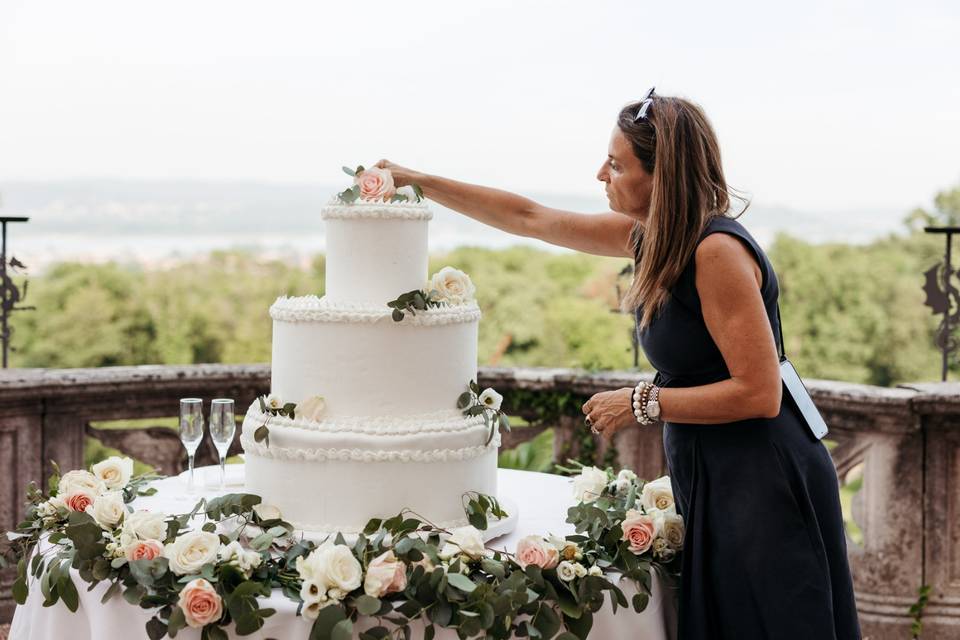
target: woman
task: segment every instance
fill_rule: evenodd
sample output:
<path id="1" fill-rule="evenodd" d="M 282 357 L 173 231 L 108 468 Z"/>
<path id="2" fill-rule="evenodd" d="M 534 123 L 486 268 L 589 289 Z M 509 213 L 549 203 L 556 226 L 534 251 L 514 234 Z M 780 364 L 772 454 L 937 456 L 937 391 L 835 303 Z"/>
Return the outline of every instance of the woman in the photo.
<path id="1" fill-rule="evenodd" d="M 397 184 L 419 183 L 428 198 L 497 228 L 588 253 L 633 258 L 636 274 L 622 304 L 637 315 L 640 344 L 657 373 L 654 382 L 594 395 L 583 406 L 587 425 L 607 439 L 622 429 L 646 428 L 657 417 L 664 422 L 663 441 L 677 507 L 686 524 L 679 606 L 679 640 L 751 639 L 848 640 L 860 638 L 834 465 L 824 445 L 809 433 L 789 394 L 784 398 L 778 363 L 778 280 L 766 255 L 745 228 L 728 214 L 730 202 L 715 134 L 701 109 L 685 99 L 654 95 L 652 88 L 645 99 L 622 108 L 597 178 L 604 183 L 611 211 L 592 216 L 548 208 L 516 194 L 419 173 L 382 160 L 376 166 L 390 169 Z"/>

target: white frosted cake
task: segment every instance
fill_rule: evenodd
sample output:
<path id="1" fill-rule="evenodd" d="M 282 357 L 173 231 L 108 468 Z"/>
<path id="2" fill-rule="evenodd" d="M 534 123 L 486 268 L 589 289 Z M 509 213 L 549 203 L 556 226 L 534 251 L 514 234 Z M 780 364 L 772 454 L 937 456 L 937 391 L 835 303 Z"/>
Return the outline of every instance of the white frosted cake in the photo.
<path id="1" fill-rule="evenodd" d="M 462 497 L 467 491 L 495 495 L 499 433 L 492 434 L 482 415 L 468 416 L 456 403 L 477 375 L 477 346 L 480 311 L 472 295 L 405 312 L 399 322 L 387 303 L 412 290 L 427 291 L 429 207 L 420 201 L 392 202 L 358 200 L 354 203 L 333 202 L 322 210 L 326 231 L 326 295 L 278 298 L 269 310 L 273 321 L 271 394 L 265 413 L 260 398 L 246 412 L 241 440 L 245 453 L 247 491 L 262 496 L 264 503 L 278 507 L 284 519 L 303 530 L 357 532 L 373 517 L 391 517 L 407 507 L 442 527 L 466 524 Z M 294 419 L 270 409 L 295 403 Z"/>

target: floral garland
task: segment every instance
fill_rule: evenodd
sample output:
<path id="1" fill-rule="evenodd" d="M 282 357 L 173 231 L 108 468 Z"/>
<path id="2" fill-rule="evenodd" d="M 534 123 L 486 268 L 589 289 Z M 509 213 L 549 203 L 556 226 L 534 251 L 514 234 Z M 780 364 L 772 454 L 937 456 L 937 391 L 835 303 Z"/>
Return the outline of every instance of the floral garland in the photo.
<path id="1" fill-rule="evenodd" d="M 2 557 L 18 565 L 13 597 L 23 605 L 30 589 L 39 587 L 47 607 L 61 600 L 73 612 L 80 604 L 71 567 L 91 588 L 104 580 L 110 584 L 101 601 L 120 595 L 129 603 L 155 611 L 145 627 L 151 640 L 174 636 L 185 626 L 199 629 L 204 640 L 222 640 L 231 624 L 239 636 L 255 633 L 276 610 L 259 607 L 258 601 L 277 588 L 298 605 L 298 614 L 313 620 L 310 638 L 349 638 L 360 615 L 376 618 L 377 625 L 360 633 L 363 640 L 410 636 L 411 621 L 422 620 L 430 639 L 439 627 L 456 629 L 459 638 L 525 636 L 563 640 L 586 638 L 608 591 L 614 608 L 629 606 L 626 597 L 606 573 L 619 573 L 636 582 L 633 610 L 643 612 L 649 601 L 652 568 L 675 575 L 683 539 L 683 520 L 676 514 L 668 477 L 644 483 L 633 472 L 577 466 L 573 485 L 578 504 L 569 509 L 567 520 L 575 525 L 577 534 L 563 537 L 531 535 L 521 539 L 514 553 L 487 549 L 480 533 L 490 517 L 506 516 L 495 498 L 476 493 L 463 496 L 470 525 L 446 531 L 407 509 L 387 520 L 373 519 L 351 545 L 340 534 L 319 544 L 297 537 L 278 511 L 251 494 L 231 494 L 199 502 L 190 513 L 175 516 L 130 507 L 135 497 L 153 492 L 146 485 L 158 476 L 132 476 L 132 460 L 113 457 L 92 467 L 91 471 L 54 472 L 46 496 L 33 484 L 29 485 L 27 517 L 5 540 Z M 197 529 L 192 520 L 202 511 L 206 521 Z"/>

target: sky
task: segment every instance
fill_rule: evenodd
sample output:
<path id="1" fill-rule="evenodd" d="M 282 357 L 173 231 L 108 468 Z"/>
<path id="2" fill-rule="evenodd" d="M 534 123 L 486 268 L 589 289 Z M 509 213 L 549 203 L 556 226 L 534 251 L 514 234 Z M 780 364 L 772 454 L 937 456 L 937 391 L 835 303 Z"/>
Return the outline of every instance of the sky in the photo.
<path id="1" fill-rule="evenodd" d="M 3 0 L 0 4 L 0 192 L 4 181 L 97 178 L 252 180 L 336 184 L 348 180 L 339 167 L 387 159 L 421 171 L 528 193 L 602 194 L 596 178 L 618 110 L 655 84 L 659 94 L 684 96 L 703 106 L 719 136 L 728 182 L 760 202 L 812 211 L 928 206 L 936 192 L 960 184 L 960 3 L 954 2 L 607 2 L 364 2 L 68 0 Z"/>

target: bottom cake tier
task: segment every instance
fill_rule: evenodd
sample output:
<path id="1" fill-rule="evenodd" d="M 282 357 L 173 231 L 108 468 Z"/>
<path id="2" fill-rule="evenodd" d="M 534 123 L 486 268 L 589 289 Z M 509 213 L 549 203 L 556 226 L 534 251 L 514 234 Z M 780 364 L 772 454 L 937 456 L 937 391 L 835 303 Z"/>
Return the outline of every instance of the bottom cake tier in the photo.
<path id="1" fill-rule="evenodd" d="M 284 520 L 305 531 L 355 533 L 363 530 L 370 518 L 388 518 L 408 508 L 434 524 L 447 528 L 466 524 L 463 496 L 471 491 L 496 496 L 498 433 L 487 443 L 489 432 L 482 417 L 465 417 L 456 411 L 400 418 L 353 418 L 317 422 L 263 414 L 256 402 L 247 412 L 242 428 L 241 443 L 245 453 L 246 491 L 261 496 L 264 503 L 278 508 Z M 265 424 L 269 432 L 268 440 L 256 442 L 253 434 Z"/>

